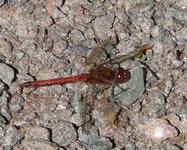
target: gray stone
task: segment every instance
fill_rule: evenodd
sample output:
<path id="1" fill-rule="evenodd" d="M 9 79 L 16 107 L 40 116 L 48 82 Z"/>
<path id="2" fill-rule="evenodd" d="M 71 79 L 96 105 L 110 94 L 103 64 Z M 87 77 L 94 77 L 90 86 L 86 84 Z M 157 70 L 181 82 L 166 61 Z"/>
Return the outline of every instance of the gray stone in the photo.
<path id="1" fill-rule="evenodd" d="M 10 7 L 17 8 L 27 3 L 29 0 L 15 0 L 17 1 L 10 0 L 12 1 L 8 1 L 8 4 Z"/>
<path id="2" fill-rule="evenodd" d="M 168 16 L 176 18 L 176 19 L 184 22 L 187 23 L 187 9 L 180 9 L 182 10 L 174 8 L 170 7 L 169 6 L 166 10 L 166 15 L 168 15 Z"/>
<path id="3" fill-rule="evenodd" d="M 50 137 L 49 131 L 45 128 L 36 126 L 35 126 L 32 128 L 28 129 L 25 133 L 25 139 L 40 139 L 51 140 L 49 139 Z"/>
<path id="4" fill-rule="evenodd" d="M 133 142 L 129 142 L 129 144 L 128 142 L 125 148 L 127 150 L 135 150 L 136 148 L 135 144 Z"/>
<path id="5" fill-rule="evenodd" d="M 117 27 L 117 34 L 120 41 L 128 41 L 130 39 L 131 31 L 126 27 L 124 27 L 121 25 Z"/>
<path id="6" fill-rule="evenodd" d="M 7 120 L 6 121 L 4 117 L 1 113 L 0 116 L 0 127 L 5 127 L 7 124 L 8 123 Z"/>
<path id="7" fill-rule="evenodd" d="M 0 3 L 0 7 L 2 7 L 4 5 L 6 1 L 5 0 L 1 0 Z"/>
<path id="8" fill-rule="evenodd" d="M 44 42 L 42 45 L 42 49 L 47 52 L 48 51 L 52 50 L 54 43 L 54 41 L 50 39 L 48 39 L 45 41 Z"/>
<path id="9" fill-rule="evenodd" d="M 50 128 L 56 126 L 54 125 L 58 124 L 58 122 L 62 119 L 64 118 L 60 118 L 60 116 L 61 114 L 57 111 L 53 113 L 49 111 L 45 111 L 45 113 L 42 113 L 36 123 L 36 124 L 41 126 Z"/>
<path id="10" fill-rule="evenodd" d="M 10 85 L 14 77 L 14 70 L 10 67 L 7 65 L 3 63 L 0 63 L 0 80 L 2 80 L 5 84 Z"/>
<path id="11" fill-rule="evenodd" d="M 35 8 L 35 6 L 33 2 L 31 1 L 29 1 L 24 5 L 26 14 L 27 14 L 31 15 L 33 12 Z"/>
<path id="12" fill-rule="evenodd" d="M 71 116 L 69 121 L 73 123 L 78 126 L 81 126 L 82 125 L 90 119 L 90 118 L 87 114 L 86 116 L 86 112 L 81 112 L 83 113 L 75 113 Z"/>
<path id="13" fill-rule="evenodd" d="M 12 116 L 11 111 L 10 113 L 9 100 L 9 95 L 5 92 L 3 92 L 2 96 L 0 98 L 0 112 L 3 116 L 4 118 L 5 116 L 6 120 L 9 120 L 7 121 L 11 120 Z"/>
<path id="14" fill-rule="evenodd" d="M 69 33 L 71 34 L 69 35 L 72 40 L 73 40 L 75 44 L 79 44 L 83 42 L 85 39 L 85 37 L 82 31 L 80 30 L 73 30 Z"/>
<path id="15" fill-rule="evenodd" d="M 4 138 L 5 132 L 5 131 L 1 126 L 0 129 L 0 140 L 3 136 Z"/>
<path id="16" fill-rule="evenodd" d="M 91 122 L 87 122 L 89 123 L 84 124 L 84 126 L 81 126 L 78 130 L 78 134 L 79 140 L 84 142 L 88 144 L 89 144 L 90 140 L 99 138 L 98 133 L 98 132 L 91 124 Z"/>
<path id="17" fill-rule="evenodd" d="M 17 73 L 17 78 L 21 81 L 33 81 L 34 80 L 33 77 L 27 74 L 19 73 L 18 75 Z"/>
<path id="18" fill-rule="evenodd" d="M 59 55 L 63 53 L 66 48 L 67 50 L 68 44 L 68 42 L 62 39 L 58 39 L 60 40 L 54 42 L 53 49 L 53 53 L 58 56 Z"/>
<path id="19" fill-rule="evenodd" d="M 49 150 L 56 150 L 60 148 L 54 143 L 47 141 L 49 140 L 39 139 L 30 139 L 28 140 L 24 140 L 22 141 L 20 146 L 19 149 L 24 149 L 28 150 L 35 149 L 40 150 L 44 149 Z"/>
<path id="20" fill-rule="evenodd" d="M 164 92 L 164 94 L 167 98 L 169 96 L 170 92 L 171 92 L 173 87 L 174 87 L 174 82 L 172 80 L 168 80 L 167 82 L 166 80 L 166 86 Z"/>
<path id="21" fill-rule="evenodd" d="M 149 97 L 152 97 L 150 98 L 155 99 L 149 103 L 149 109 L 150 109 L 147 113 L 148 116 L 151 117 L 156 117 L 163 116 L 166 110 L 166 99 L 162 91 L 158 89 L 154 89 L 149 93 Z"/>
<path id="22" fill-rule="evenodd" d="M 93 150 L 101 150 L 108 149 L 112 148 L 112 144 L 110 140 L 108 138 L 102 137 L 101 138 L 97 139 L 99 138 L 93 139 L 91 140 L 89 146 L 90 148 L 88 149 Z"/>
<path id="23" fill-rule="evenodd" d="M 0 96 L 1 94 L 4 90 L 5 89 L 5 85 L 0 81 Z"/>
<path id="24" fill-rule="evenodd" d="M 2 145 L 6 147 L 7 146 L 13 146 L 19 142 L 21 140 L 22 136 L 15 127 L 11 126 L 7 126 L 6 129 L 6 131 L 4 139 L 4 143 Z"/>
<path id="25" fill-rule="evenodd" d="M 171 150 L 179 150 L 184 149 L 182 147 L 176 144 L 174 144 L 173 146 L 172 144 Z"/>
<path id="26" fill-rule="evenodd" d="M 90 108 L 89 105 L 88 105 L 84 102 L 82 100 L 82 95 L 80 93 L 76 92 L 76 94 L 72 102 L 72 104 L 73 108 L 76 113 L 84 113 L 89 112 Z"/>
<path id="27" fill-rule="evenodd" d="M 70 144 L 76 140 L 77 136 L 76 130 L 75 129 L 72 124 L 71 124 L 67 122 L 62 122 L 58 124 L 57 123 L 56 128 L 55 126 L 52 130 L 52 137 L 53 141 L 60 145 L 61 146 L 66 146 Z"/>
<path id="28" fill-rule="evenodd" d="M 46 28 L 52 25 L 53 23 L 53 19 L 49 16 L 47 14 L 45 8 L 44 10 L 42 5 L 38 5 L 38 7 L 36 7 L 33 13 L 35 14 L 34 22 L 36 26 L 40 26 L 42 28 Z"/>
<path id="29" fill-rule="evenodd" d="M 12 78 L 8 80 L 8 84 L 3 81 L 0 76 L 0 149 L 3 149 L 2 144 L 10 142 L 13 144 L 6 144 L 4 150 L 17 149 L 114 149 L 160 149 L 177 149 L 177 144 L 187 150 L 187 144 L 185 144 L 185 137 L 178 136 L 174 138 L 178 134 L 185 135 L 186 121 L 182 121 L 187 115 L 187 106 L 186 102 L 187 92 L 186 71 L 187 65 L 187 29 L 186 25 L 187 21 L 186 12 L 187 5 L 186 0 L 181 0 L 177 1 L 173 0 L 166 1 L 156 0 L 155 2 L 147 0 L 136 1 L 130 0 L 102 0 L 98 1 L 90 0 L 83 0 L 67 1 L 57 0 L 53 2 L 49 0 L 36 1 L 20 0 L 15 1 L 11 0 L 2 0 L 0 3 L 0 62 L 14 70 L 12 66 L 16 66 L 18 73 L 14 72 L 16 81 L 12 83 Z M 88 90 L 82 85 L 75 86 L 76 83 L 41 87 L 34 88 L 30 87 L 21 89 L 17 86 L 19 82 L 32 81 L 34 77 L 38 79 L 47 79 L 51 77 L 69 76 L 86 71 L 93 66 L 105 62 L 108 57 L 112 59 L 124 54 L 134 52 L 140 46 L 148 43 L 154 45 L 152 50 L 146 51 L 146 59 L 141 59 L 152 71 L 136 62 L 131 66 L 129 60 L 119 64 L 127 69 L 130 66 L 131 78 L 127 83 L 119 84 L 124 90 L 116 86 L 114 90 L 114 101 L 110 102 L 106 96 L 111 92 L 107 90 L 101 92 L 92 100 L 92 93 L 94 90 L 90 84 Z M 10 136 L 6 134 L 6 126 L 12 124 L 24 134 L 21 141 L 18 141 L 16 145 L 12 146 L 15 142 L 11 142 L 15 135 L 12 131 Z M 161 140 L 157 139 L 148 129 L 154 130 L 158 134 L 161 130 L 156 129 L 162 125 L 163 132 L 160 133 L 167 134 L 166 130 L 170 129 L 168 136 L 163 135 Z M 151 123 L 152 118 L 167 118 L 174 114 L 178 114 L 169 123 L 156 120 Z M 89 122 L 82 124 L 82 114 L 88 114 L 92 117 Z M 97 51 L 102 45 L 110 55 L 103 53 L 105 51 Z M 118 60 L 111 62 L 112 67 L 117 67 Z M 89 52 L 92 57 L 89 61 L 81 56 L 89 56 Z M 136 129 L 141 123 L 140 136 Z M 3 94 L 9 83 L 10 85 L 7 89 L 8 96 Z M 150 139 L 142 135 L 145 130 Z M 161 146 L 155 146 L 157 141 L 161 141 Z M 73 142 L 74 134 L 80 134 Z M 131 108 L 127 109 L 123 106 L 126 105 Z M 5 72 L 1 68 L 0 74 Z M 76 95 L 76 91 L 83 96 Z M 81 127 L 85 130 L 80 133 Z M 99 104 L 107 99 L 101 106 Z M 4 78 L 8 77 L 7 71 Z M 109 103 L 115 103 L 116 107 Z M 5 135 L 7 140 L 3 142 Z M 21 72 L 26 74 L 21 76 Z M 64 135 L 66 133 L 72 137 Z M 91 49 L 96 52 L 93 54 Z M 113 116 L 111 120 L 109 116 Z M 83 66 L 84 61 L 86 65 Z"/>
<path id="30" fill-rule="evenodd" d="M 93 126 L 89 126 L 92 125 L 88 123 L 88 124 L 85 125 L 83 129 L 82 127 L 78 129 L 79 140 L 84 141 L 87 145 L 88 143 L 88 148 L 91 150 L 100 150 L 112 148 L 112 144 L 109 139 L 104 137 L 100 137 L 98 134 L 98 131 Z"/>
<path id="31" fill-rule="evenodd" d="M 107 33 L 110 29 L 112 26 L 112 24 L 114 20 L 114 15 L 112 14 L 107 14 L 109 15 L 99 17 L 94 20 L 93 25 L 95 31 L 98 37 L 102 39 L 107 39 L 108 37 L 108 33 Z"/>
<path id="32" fill-rule="evenodd" d="M 158 143 L 158 144 L 167 139 L 170 138 L 176 137 L 178 134 L 178 130 L 170 124 L 165 120 L 164 119 L 160 119 L 154 118 L 156 119 L 151 119 L 145 123 L 143 124 L 138 124 L 137 127 L 137 135 L 141 136 L 142 139 L 147 140 L 145 139 L 150 139 L 156 143 Z"/>
<path id="33" fill-rule="evenodd" d="M 3 54 L 0 53 L 0 62 L 5 62 L 6 58 Z"/>

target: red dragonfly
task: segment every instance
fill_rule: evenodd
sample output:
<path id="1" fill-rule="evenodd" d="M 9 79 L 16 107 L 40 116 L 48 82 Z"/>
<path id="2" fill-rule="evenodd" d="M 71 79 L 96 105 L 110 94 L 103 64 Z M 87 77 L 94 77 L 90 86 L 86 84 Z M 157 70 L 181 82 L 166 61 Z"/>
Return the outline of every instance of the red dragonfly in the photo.
<path id="1" fill-rule="evenodd" d="M 61 77 L 52 79 L 42 80 L 32 81 L 23 83 L 18 86 L 22 87 L 26 87 L 33 86 L 37 87 L 46 85 L 61 84 L 65 83 L 82 82 L 87 82 L 93 84 L 108 84 L 108 85 L 116 83 L 117 84 L 124 83 L 128 81 L 130 77 L 130 72 L 127 70 L 121 67 L 117 68 L 112 68 L 104 65 L 109 62 L 106 62 L 90 70 L 89 73 L 83 73 L 78 75 L 66 77 Z M 123 55 L 116 58 L 117 59 L 110 60 L 110 63 L 115 63 L 116 60 L 119 59 L 122 61 L 129 58 L 136 57 L 138 56 L 136 55 L 140 55 L 145 51 L 152 48 L 153 47 L 148 44 L 146 44 L 137 49 L 137 53 L 133 54 L 132 56 L 128 55 Z"/>
<path id="2" fill-rule="evenodd" d="M 90 69 L 88 73 L 84 73 L 77 75 L 66 77 L 62 77 L 51 79 L 43 80 L 39 80 L 22 83 L 18 86 L 22 87 L 20 88 L 33 86 L 38 87 L 48 85 L 79 82 L 85 82 L 93 84 L 104 84 L 108 88 L 111 85 L 119 84 L 127 82 L 130 78 L 130 73 L 128 70 L 121 67 L 112 67 L 107 64 L 112 64 L 112 65 L 121 63 L 123 61 L 130 58 L 134 58 L 136 57 L 140 58 L 142 56 L 137 56 L 140 55 L 145 51 L 153 47 L 147 44 L 145 45 L 140 47 L 137 51 L 137 53 L 129 54 L 118 56 L 114 59 L 109 60 L 99 65 Z M 106 114 L 106 116 L 104 115 L 103 118 L 105 120 L 110 124 L 110 123 L 115 125 L 118 124 L 118 118 L 121 113 L 123 114 L 120 107 L 115 109 L 115 112 L 111 109 L 114 105 L 106 103 L 105 98 L 103 98 L 103 102 L 100 101 L 102 107 L 101 111 L 99 106 L 96 106 L 97 109 L 104 114 Z M 89 121 L 86 118 L 86 108 L 87 110 L 86 106 L 83 115 L 82 113 L 83 123 L 83 127 L 84 129 L 84 125 Z M 86 98 L 87 101 L 90 99 L 88 97 L 88 99 Z M 102 88 L 102 89 L 106 89 L 107 88 Z M 87 103 L 89 103 L 90 102 L 86 102 Z"/>
<path id="3" fill-rule="evenodd" d="M 25 87 L 34 86 L 38 87 L 39 86 L 49 85 L 66 83 L 75 82 L 86 82 L 94 84 L 100 83 L 98 84 L 106 84 L 119 83 L 123 83 L 129 80 L 130 75 L 129 71 L 121 67 L 114 69 L 112 69 L 108 67 L 100 65 L 101 66 L 97 66 L 97 67 L 90 70 L 89 73 L 83 73 L 78 75 L 67 77 L 63 77 L 51 79 L 45 80 L 41 80 L 26 82 L 19 85 L 21 87 Z"/>

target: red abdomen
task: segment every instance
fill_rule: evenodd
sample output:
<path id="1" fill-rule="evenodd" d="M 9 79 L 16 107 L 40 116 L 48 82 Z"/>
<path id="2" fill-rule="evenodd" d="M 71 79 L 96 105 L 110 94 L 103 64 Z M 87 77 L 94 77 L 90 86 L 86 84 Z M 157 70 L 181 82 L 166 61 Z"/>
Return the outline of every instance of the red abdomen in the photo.
<path id="1" fill-rule="evenodd" d="M 88 74 L 79 74 L 81 75 L 77 75 L 68 77 L 62 77 L 51 79 L 45 80 L 41 80 L 26 82 L 19 85 L 21 87 L 36 86 L 52 85 L 55 84 L 71 83 L 76 82 L 83 82 L 87 80 L 88 76 Z"/>

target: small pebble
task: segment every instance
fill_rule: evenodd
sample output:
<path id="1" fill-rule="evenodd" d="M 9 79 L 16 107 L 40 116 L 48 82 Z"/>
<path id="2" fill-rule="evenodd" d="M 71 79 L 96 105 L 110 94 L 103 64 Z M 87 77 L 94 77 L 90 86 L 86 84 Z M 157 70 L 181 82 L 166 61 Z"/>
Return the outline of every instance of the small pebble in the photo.
<path id="1" fill-rule="evenodd" d="M 0 80 L 2 80 L 5 84 L 10 85 L 10 84 L 14 78 L 14 70 L 9 66 L 3 63 L 0 63 Z"/>
<path id="2" fill-rule="evenodd" d="M 77 138 L 77 134 L 75 129 L 72 124 L 71 124 L 67 122 L 62 122 L 62 123 L 55 125 L 57 126 L 53 128 L 52 131 L 52 140 L 61 146 L 66 146 L 70 144 L 76 140 Z"/>
<path id="3" fill-rule="evenodd" d="M 160 143 L 165 140 L 169 138 L 177 137 L 178 133 L 177 129 L 169 124 L 166 120 L 160 119 L 151 119 L 153 120 L 149 120 L 147 123 L 143 124 L 139 124 L 137 127 L 138 131 L 137 129 L 138 134 L 145 134 L 145 137 L 143 138 L 147 138 L 152 140 L 157 143 Z"/>
<path id="4" fill-rule="evenodd" d="M 7 147 L 10 146 L 8 147 L 16 145 L 22 138 L 23 137 L 15 127 L 11 126 L 7 126 L 6 129 L 5 137 L 4 138 L 4 143 L 2 145 L 5 147 Z"/>

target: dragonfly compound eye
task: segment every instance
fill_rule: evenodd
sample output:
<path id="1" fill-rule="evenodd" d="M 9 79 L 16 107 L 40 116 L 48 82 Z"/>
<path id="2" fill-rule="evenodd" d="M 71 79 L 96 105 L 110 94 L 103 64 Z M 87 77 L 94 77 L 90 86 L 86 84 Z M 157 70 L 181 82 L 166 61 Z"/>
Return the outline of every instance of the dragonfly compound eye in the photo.
<path id="1" fill-rule="evenodd" d="M 123 83 L 127 82 L 130 78 L 130 72 L 129 71 L 124 69 L 125 68 L 120 67 L 118 70 L 116 79 L 116 83 Z"/>

